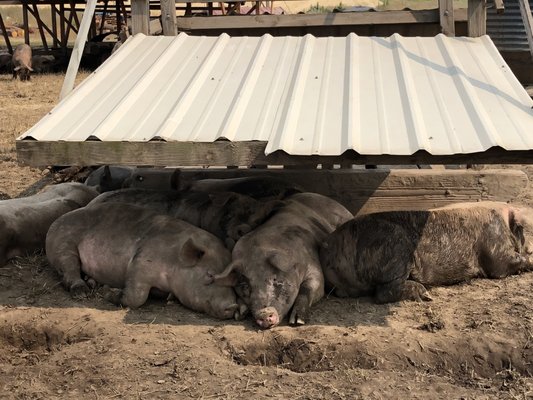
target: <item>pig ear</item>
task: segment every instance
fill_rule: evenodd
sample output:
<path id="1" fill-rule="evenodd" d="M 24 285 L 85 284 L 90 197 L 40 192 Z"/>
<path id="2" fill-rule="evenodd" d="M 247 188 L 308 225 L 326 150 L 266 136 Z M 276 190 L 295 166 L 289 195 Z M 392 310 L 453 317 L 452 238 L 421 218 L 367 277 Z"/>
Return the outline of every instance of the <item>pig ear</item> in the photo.
<path id="1" fill-rule="evenodd" d="M 192 239 L 189 238 L 182 247 L 180 255 L 181 260 L 185 267 L 192 267 L 198 263 L 205 253 L 205 251 L 194 244 Z"/>
<path id="2" fill-rule="evenodd" d="M 289 272 L 293 268 L 295 264 L 290 258 L 290 257 L 282 255 L 278 253 L 274 253 L 267 258 L 268 262 L 274 267 L 281 271 L 285 272 Z"/>
<path id="3" fill-rule="evenodd" d="M 234 270 L 239 266 L 240 266 L 240 262 L 236 261 L 233 261 L 226 267 L 224 271 L 219 274 L 211 275 L 210 277 L 211 279 L 209 283 L 213 283 L 222 286 L 235 286 L 238 281 L 238 272 Z"/>
<path id="4" fill-rule="evenodd" d="M 218 207 L 222 207 L 226 205 L 230 200 L 231 199 L 235 197 L 235 194 L 230 192 L 226 192 L 228 193 L 211 193 L 210 192 L 209 197 L 211 200 L 212 204 Z"/>

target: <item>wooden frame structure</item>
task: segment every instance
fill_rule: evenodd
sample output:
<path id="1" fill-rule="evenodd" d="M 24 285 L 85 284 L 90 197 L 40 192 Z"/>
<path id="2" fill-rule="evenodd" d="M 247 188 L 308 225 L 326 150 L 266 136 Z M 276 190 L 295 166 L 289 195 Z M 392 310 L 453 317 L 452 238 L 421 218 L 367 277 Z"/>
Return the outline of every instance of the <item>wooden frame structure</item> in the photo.
<path id="1" fill-rule="evenodd" d="M 74 34 L 78 34 L 81 22 L 78 14 L 85 11 L 85 1 L 75 0 L 0 0 L 0 5 L 17 5 L 21 7 L 23 22 L 24 42 L 35 47 L 42 47 L 45 51 L 66 50 L 70 40 Z M 129 6 L 122 0 L 98 0 L 95 15 L 101 16 L 99 24 L 96 17 L 92 19 L 89 32 L 88 39 L 95 39 L 104 34 L 105 21 L 112 18 L 119 32 L 129 14 Z M 30 41 L 29 19 L 31 15 L 35 19 L 40 38 L 40 43 L 36 45 Z M 12 47 L 8 35 L 3 35 L 8 51 L 12 53 Z M 44 22 L 44 12 L 50 17 L 50 25 Z M 3 22 L 0 15 L 0 28 L 3 32 L 7 32 L 2 26 Z"/>
<path id="2" fill-rule="evenodd" d="M 173 10 L 195 11 L 194 3 L 183 0 L 131 0 L 131 6 L 123 0 L 99 0 L 96 6 L 95 15 L 101 16 L 99 24 L 93 17 L 88 39 L 96 39 L 104 33 L 105 21 L 110 17 L 114 19 L 117 30 L 131 17 L 133 33 L 150 34 L 150 11 L 160 11 L 162 26 L 164 35 L 175 35 L 181 30 L 193 32 L 209 30 L 213 31 L 229 29 L 233 30 L 237 29 L 251 32 L 258 29 L 303 28 L 325 28 L 386 25 L 397 26 L 404 24 L 439 24 L 443 33 L 453 36 L 456 30 L 455 23 L 468 21 L 468 36 L 479 36 L 485 33 L 485 19 L 486 11 L 485 0 L 468 0 L 468 10 L 454 10 L 452 0 L 439 0 L 439 8 L 432 10 L 414 10 L 296 15 L 257 15 L 251 16 L 237 15 L 233 16 L 177 17 Z M 43 50 L 66 49 L 72 33 L 78 33 L 80 26 L 79 13 L 84 11 L 85 1 L 77 0 L 0 0 L 0 5 L 20 5 L 22 9 L 25 42 L 30 45 L 29 24 L 29 17 L 33 16 L 36 20 Z M 211 14 L 216 2 L 212 0 L 203 0 L 201 10 L 207 10 L 207 14 Z M 228 6 L 217 6 L 227 11 L 238 6 L 238 0 L 229 0 Z M 47 25 L 41 16 L 43 12 L 49 13 L 52 22 Z M 261 5 L 260 1 L 251 0 L 252 12 Z M 12 48 L 8 35 L 3 34 L 9 52 Z M 3 22 L 0 17 L 0 29 Z M 42 7 L 50 9 L 45 12 Z"/>

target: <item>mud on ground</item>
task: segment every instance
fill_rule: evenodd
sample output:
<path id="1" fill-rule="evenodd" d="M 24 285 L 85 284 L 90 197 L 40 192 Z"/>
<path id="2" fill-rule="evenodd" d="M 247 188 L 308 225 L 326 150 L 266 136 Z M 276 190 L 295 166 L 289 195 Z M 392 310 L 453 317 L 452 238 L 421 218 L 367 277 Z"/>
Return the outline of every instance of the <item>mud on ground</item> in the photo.
<path id="1" fill-rule="evenodd" d="M 73 300 L 64 289 L 42 255 L 15 260 L 0 270 L 0 398 L 17 399 L 155 399 L 162 398 L 229 399 L 289 398 L 294 399 L 384 399 L 392 398 L 449 399 L 533 399 L 533 273 L 496 280 L 477 280 L 457 286 L 431 289 L 432 303 L 403 302 L 390 305 L 375 305 L 368 299 L 325 298 L 315 307 L 307 325 L 297 328 L 281 326 L 269 331 L 259 331 L 252 322 L 219 321 L 190 311 L 175 303 L 152 301 L 137 310 L 120 309 L 105 302 L 97 290 L 86 300 Z M 0 75 L 0 192 L 14 198 L 37 187 L 36 182 L 47 177 L 46 171 L 17 166 L 13 139 L 34 123 L 54 105 L 62 81 L 59 75 L 35 76 L 29 85 L 11 82 L 9 76 Z M 528 191 L 519 201 L 531 204 L 532 192 Z"/>

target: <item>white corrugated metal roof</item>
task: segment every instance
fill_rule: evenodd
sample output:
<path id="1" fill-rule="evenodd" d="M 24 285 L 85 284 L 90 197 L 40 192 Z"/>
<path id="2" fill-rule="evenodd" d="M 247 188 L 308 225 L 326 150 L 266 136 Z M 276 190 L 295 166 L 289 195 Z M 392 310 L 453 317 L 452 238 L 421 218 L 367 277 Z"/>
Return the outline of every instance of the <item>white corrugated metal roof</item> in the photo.
<path id="1" fill-rule="evenodd" d="M 528 150 L 533 148 L 533 102 L 507 66 L 488 36 L 477 38 L 436 36 L 408 38 L 396 34 L 388 38 L 356 36 L 316 38 L 310 35 L 302 37 L 230 37 L 224 34 L 218 37 L 189 36 L 182 33 L 175 37 L 136 35 L 19 140 L 29 136 L 41 141 L 83 141 L 96 138 L 105 141 L 148 141 L 154 138 L 175 141 L 211 142 L 223 138 L 233 141 L 267 141 L 266 154 L 281 149 L 292 155 L 339 155 L 350 148 L 364 155 L 390 154 L 407 156 L 423 149 L 434 155 L 481 152 L 499 145 L 506 150 Z"/>

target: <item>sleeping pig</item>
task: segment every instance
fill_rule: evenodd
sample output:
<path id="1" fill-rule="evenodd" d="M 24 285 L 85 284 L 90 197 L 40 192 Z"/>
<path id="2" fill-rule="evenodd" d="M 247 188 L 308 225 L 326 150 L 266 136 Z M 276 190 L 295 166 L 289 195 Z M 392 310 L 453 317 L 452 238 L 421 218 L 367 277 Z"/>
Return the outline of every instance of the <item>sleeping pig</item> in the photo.
<path id="1" fill-rule="evenodd" d="M 46 235 L 49 227 L 61 215 L 85 205 L 99 194 L 96 191 L 79 183 L 64 183 L 56 185 L 49 186 L 40 193 L 27 197 L 0 201 L 0 267 L 5 265 L 7 261 L 15 257 L 31 253 L 44 248 Z"/>
<path id="2" fill-rule="evenodd" d="M 319 260 L 319 245 L 336 227 L 353 218 L 352 214 L 333 199 L 314 193 L 298 193 L 287 198 L 285 205 L 278 210 L 262 225 L 240 239 L 236 244 L 232 253 L 233 260 L 222 274 L 214 274 L 212 281 L 234 285 L 239 296 L 249 307 L 257 324 L 262 328 L 270 328 L 277 325 L 290 313 L 289 323 L 293 325 L 305 325 L 310 307 L 324 296 L 324 280 Z"/>
<path id="3" fill-rule="evenodd" d="M 379 303 L 395 302 L 401 300 L 431 300 L 425 287 L 449 285 L 480 277 L 497 278 L 532 269 L 532 265 L 523 252 L 523 229 L 511 212 L 506 220 L 499 211 L 484 207 L 464 207 L 426 211 L 400 211 L 371 214 L 356 218 L 344 224 L 328 237 L 321 248 L 320 257 L 327 285 L 335 289 L 335 295 L 355 297 L 370 295 Z"/>
<path id="4" fill-rule="evenodd" d="M 219 319 L 239 318 L 240 312 L 233 288 L 206 284 L 213 271 L 221 271 L 230 260 L 230 253 L 215 236 L 186 222 L 141 207 L 124 204 L 100 204 L 67 213 L 52 224 L 46 238 L 46 252 L 49 262 L 61 275 L 64 286 L 75 296 L 85 292 L 89 289 L 81 276 L 82 272 L 99 283 L 122 289 L 118 302 L 124 306 L 135 308 L 145 303 L 151 290 L 155 289 L 159 292 L 172 294 L 185 306 L 193 310 L 206 313 Z"/>

